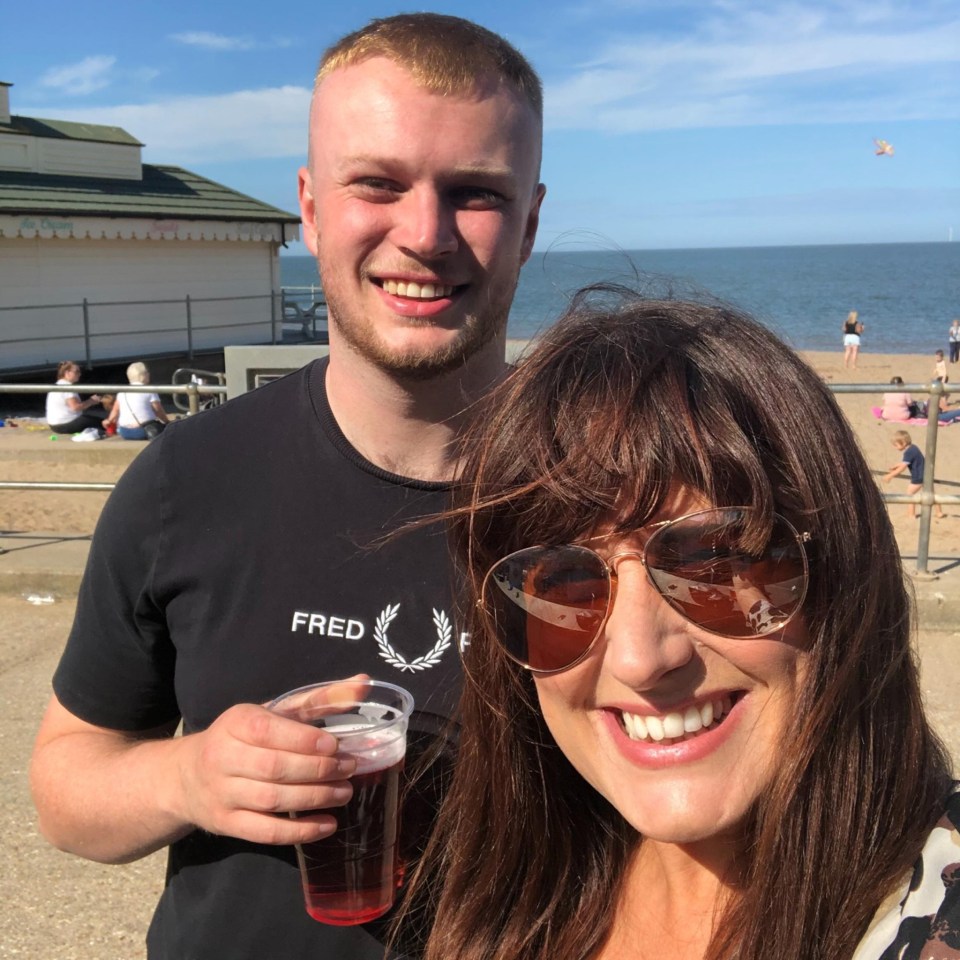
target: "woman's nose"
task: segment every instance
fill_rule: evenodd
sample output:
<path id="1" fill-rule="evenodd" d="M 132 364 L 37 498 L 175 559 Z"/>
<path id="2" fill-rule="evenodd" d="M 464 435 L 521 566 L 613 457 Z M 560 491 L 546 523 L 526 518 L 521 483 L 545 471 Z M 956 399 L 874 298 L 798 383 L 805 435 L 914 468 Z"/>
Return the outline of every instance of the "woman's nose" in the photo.
<path id="1" fill-rule="evenodd" d="M 395 208 L 397 219 L 393 233 L 393 240 L 400 249 L 419 259 L 434 259 L 456 251 L 458 244 L 455 209 L 439 194 L 433 189 L 426 188 L 419 190 L 411 190 Z"/>
<path id="2" fill-rule="evenodd" d="M 638 557 L 629 556 L 617 563 L 617 576 L 612 608 L 604 627 L 604 667 L 622 683 L 634 690 L 644 690 L 656 685 L 664 676 L 688 664 L 694 656 L 695 644 L 689 624 L 667 604 L 648 580 L 644 566 Z"/>

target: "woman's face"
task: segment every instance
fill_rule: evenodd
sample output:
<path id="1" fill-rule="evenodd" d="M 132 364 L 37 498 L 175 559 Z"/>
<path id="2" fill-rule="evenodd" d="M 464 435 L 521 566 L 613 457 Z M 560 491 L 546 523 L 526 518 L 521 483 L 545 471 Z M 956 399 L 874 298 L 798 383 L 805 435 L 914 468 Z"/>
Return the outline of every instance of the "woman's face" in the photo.
<path id="1" fill-rule="evenodd" d="M 79 367 L 73 366 L 65 368 L 62 374 L 62 378 L 72 383 L 78 382 L 80 375 L 80 371 Z"/>
<path id="2" fill-rule="evenodd" d="M 718 838 L 734 830 L 769 783 L 783 749 L 804 677 L 807 658 L 805 629 L 797 617 L 781 632 L 754 639 L 728 639 L 705 632 L 678 615 L 653 589 L 639 560 L 627 559 L 619 563 L 616 597 L 600 638 L 585 659 L 562 673 L 535 677 L 540 706 L 555 740 L 578 771 L 646 838 L 672 844 L 693 844 Z M 643 535 L 590 542 L 603 557 L 642 547 Z M 674 518 L 707 506 L 691 496 L 679 496 L 654 521 Z M 684 724 L 698 731 L 670 736 Z"/>

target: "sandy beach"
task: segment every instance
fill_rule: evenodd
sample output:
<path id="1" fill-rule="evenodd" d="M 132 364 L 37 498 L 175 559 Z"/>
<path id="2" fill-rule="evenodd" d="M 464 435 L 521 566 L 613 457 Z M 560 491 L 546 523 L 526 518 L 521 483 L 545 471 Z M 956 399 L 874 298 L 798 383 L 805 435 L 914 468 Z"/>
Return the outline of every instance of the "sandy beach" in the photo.
<path id="1" fill-rule="evenodd" d="M 81 534 L 91 532 L 107 495 L 93 492 L 80 493 L 5 491 L 0 499 L 0 529 Z M 55 442 L 83 449 L 72 451 L 68 463 L 62 460 L 47 462 L 24 457 L 18 462 L 4 462 L 2 480 L 30 480 L 114 482 L 125 467 L 125 459 L 94 463 L 88 454 L 105 449 L 138 447 L 142 446 L 115 437 L 95 444 L 73 444 L 63 436 Z M 892 376 L 900 375 L 906 383 L 930 382 L 934 356 L 873 354 L 867 348 L 860 356 L 857 370 L 844 370 L 842 352 L 807 352 L 802 354 L 827 383 L 887 384 Z M 870 410 L 882 402 L 880 395 L 838 394 L 838 401 L 854 428 L 868 462 L 878 480 L 900 457 L 891 444 L 892 433 L 904 425 L 877 421 Z M 960 494 L 960 424 L 939 428 L 936 471 L 938 493 Z M 960 505 L 946 507 L 947 519 L 934 522 L 930 557 L 960 557 Z M 910 518 L 908 505 L 890 508 L 906 563 L 916 556 L 916 522 Z M 907 426 L 913 439 L 923 450 L 925 427 Z M 906 492 L 907 481 L 902 476 L 884 489 L 890 492 Z M 782 396 L 771 398 L 771 403 L 791 402 L 790 384 L 784 384 Z M 0 457 L 3 453 L 4 439 L 15 431 L 4 428 L 0 430 Z M 35 434 L 49 444 L 47 432 L 39 428 Z M 960 385 L 960 364 L 955 378 Z M 954 401 L 960 403 L 960 391 Z"/>
<path id="2" fill-rule="evenodd" d="M 145 955 L 143 942 L 152 909 L 163 883 L 164 856 L 161 852 L 133 865 L 120 867 L 92 864 L 54 851 L 38 835 L 26 780 L 32 739 L 50 689 L 49 682 L 72 619 L 75 600 L 67 596 L 49 605 L 35 606 L 18 596 L 0 596 L 0 738 L 5 762 L 0 770 L 0 823 L 6 867 L 0 879 L 0 898 L 11 907 L 0 914 L 0 957 L 53 958 L 60 960 L 137 960 Z M 116 439 L 84 444 L 60 438 L 52 443 L 45 429 L 1 428 L 0 433 L 0 480 L 115 481 L 142 445 Z M 0 490 L 0 530 L 85 535 L 91 533 L 106 497 L 106 493 Z M 955 756 L 960 758 L 960 709 L 956 696 L 960 675 L 956 653 L 960 624 L 940 624 L 934 629 L 921 629 L 919 639 L 923 688 L 933 722 L 943 734 Z M 844 371 L 841 353 L 807 353 L 806 358 L 828 383 L 885 384 L 896 374 L 908 382 L 929 382 L 933 366 L 932 356 L 877 355 L 865 350 L 855 371 Z M 899 458 L 889 439 L 900 425 L 876 421 L 869 408 L 880 403 L 879 396 L 852 394 L 838 397 L 877 480 Z M 932 522 L 931 570 L 950 571 L 960 563 L 960 505 L 945 506 L 946 518 Z M 960 495 L 960 425 L 938 428 L 937 491 Z M 891 513 L 906 568 L 916 563 L 918 523 L 910 518 L 907 505 L 890 505 Z M 773 404 L 791 401 L 791 385 L 785 382 L 781 396 L 770 398 Z M 908 427 L 923 449 L 925 427 Z M 905 492 L 906 480 L 897 480 L 885 490 Z"/>

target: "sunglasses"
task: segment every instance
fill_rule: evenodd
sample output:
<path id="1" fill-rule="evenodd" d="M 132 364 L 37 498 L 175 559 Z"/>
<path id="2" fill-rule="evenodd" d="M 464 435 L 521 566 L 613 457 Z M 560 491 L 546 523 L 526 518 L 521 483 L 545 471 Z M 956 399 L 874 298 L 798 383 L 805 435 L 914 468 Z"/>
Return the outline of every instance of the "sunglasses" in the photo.
<path id="1" fill-rule="evenodd" d="M 779 631 L 801 610 L 808 584 L 808 564 L 804 543 L 811 539 L 808 533 L 800 534 L 784 517 L 774 514 L 769 535 L 759 550 L 746 535 L 756 511 L 752 507 L 731 507 L 705 510 L 641 528 L 650 533 L 641 550 L 621 552 L 605 559 L 585 544 L 529 547 L 512 553 L 492 565 L 482 584 L 480 606 L 491 619 L 494 634 L 510 658 L 534 672 L 547 674 L 567 669 L 585 657 L 600 636 L 612 607 L 617 581 L 617 565 L 627 558 L 642 562 L 649 581 L 668 605 L 687 621 L 712 634 L 729 638 L 758 638 Z"/>

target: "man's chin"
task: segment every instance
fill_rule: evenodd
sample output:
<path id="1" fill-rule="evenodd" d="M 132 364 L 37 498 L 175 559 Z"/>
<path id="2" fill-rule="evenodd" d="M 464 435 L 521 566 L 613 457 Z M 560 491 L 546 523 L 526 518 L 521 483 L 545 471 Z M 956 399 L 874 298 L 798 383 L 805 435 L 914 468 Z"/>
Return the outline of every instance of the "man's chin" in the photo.
<path id="1" fill-rule="evenodd" d="M 468 358 L 475 351 L 469 350 L 469 345 L 459 340 L 443 347 L 430 350 L 418 349 L 399 350 L 383 349 L 373 358 L 380 368 L 400 379 L 419 382 L 431 380 L 463 367 Z"/>
<path id="2" fill-rule="evenodd" d="M 399 379 L 421 382 L 443 376 L 464 366 L 467 361 L 491 341 L 500 327 L 495 324 L 467 326 L 455 334 L 432 344 L 416 343 L 392 344 L 376 337 L 363 335 L 367 331 L 359 331 L 341 325 L 340 332 L 347 344 L 356 352 L 382 370 Z"/>

